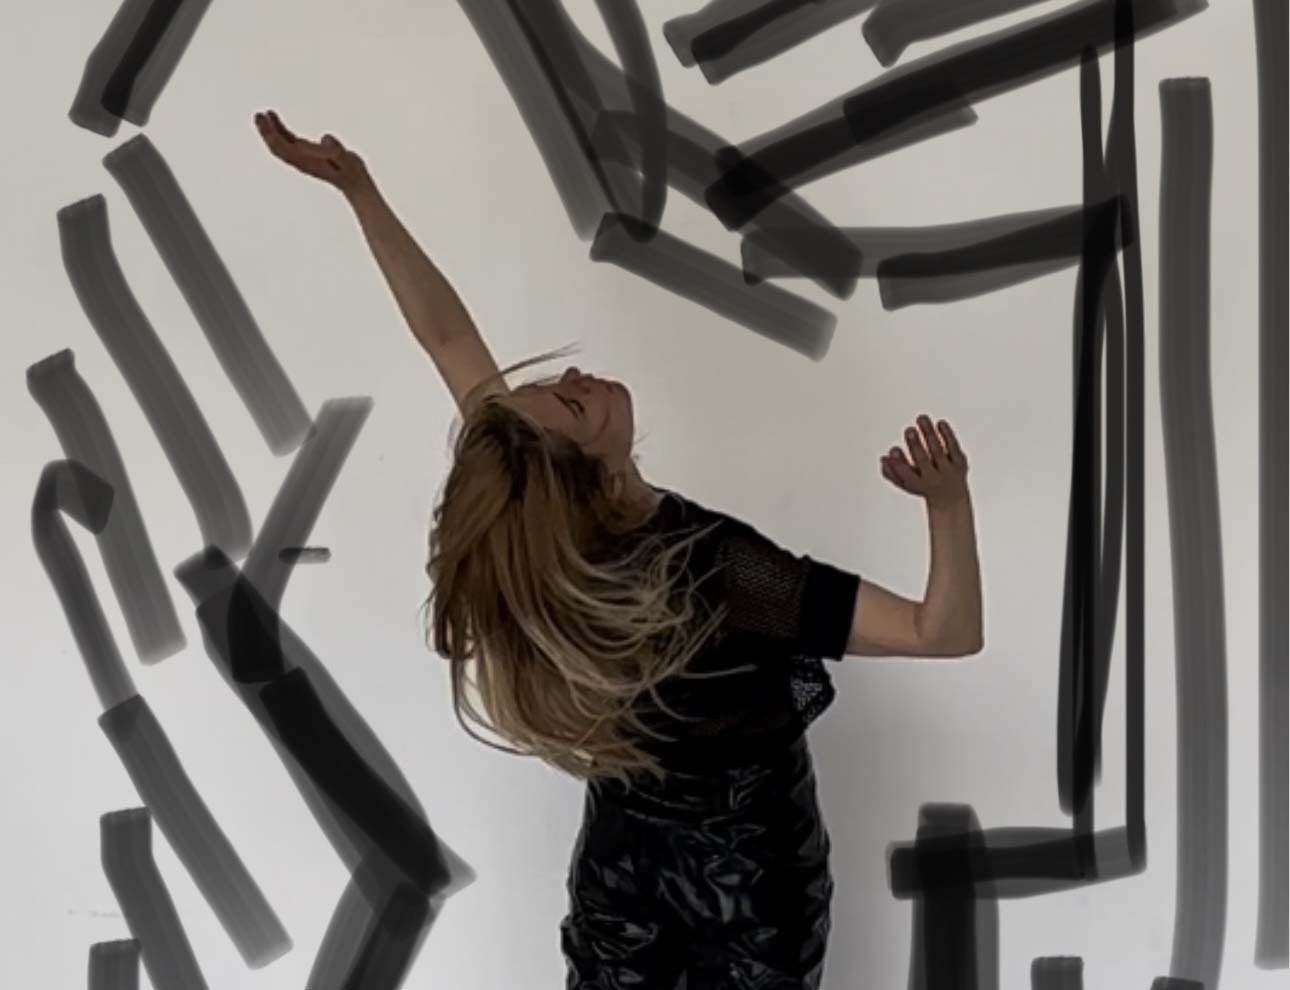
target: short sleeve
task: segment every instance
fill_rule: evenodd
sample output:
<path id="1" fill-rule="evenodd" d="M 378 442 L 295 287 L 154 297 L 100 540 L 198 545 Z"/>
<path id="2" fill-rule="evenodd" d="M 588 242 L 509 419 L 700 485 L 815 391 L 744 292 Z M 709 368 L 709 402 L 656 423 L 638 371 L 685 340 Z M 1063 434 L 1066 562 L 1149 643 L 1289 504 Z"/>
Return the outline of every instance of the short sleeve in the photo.
<path id="1" fill-rule="evenodd" d="M 728 609 L 727 624 L 736 631 L 765 638 L 786 651 L 799 656 L 839 660 L 845 655 L 861 580 L 859 575 L 804 555 L 793 554 L 745 523 L 733 520 L 717 554 Z"/>

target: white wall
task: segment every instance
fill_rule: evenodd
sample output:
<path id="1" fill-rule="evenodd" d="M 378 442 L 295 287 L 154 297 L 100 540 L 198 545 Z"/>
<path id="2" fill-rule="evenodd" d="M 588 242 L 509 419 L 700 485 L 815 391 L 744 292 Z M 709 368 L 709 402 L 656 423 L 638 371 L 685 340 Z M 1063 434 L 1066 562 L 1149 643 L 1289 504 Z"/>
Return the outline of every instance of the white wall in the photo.
<path id="1" fill-rule="evenodd" d="M 838 885 L 825 987 L 900 986 L 907 980 L 912 907 L 887 891 L 887 845 L 911 838 L 924 802 L 970 803 L 983 825 L 1068 826 L 1056 802 L 1054 714 L 1072 438 L 1070 364 L 1075 268 L 957 304 L 883 311 L 872 279 L 842 302 L 802 280 L 780 283 L 836 311 L 838 327 L 828 356 L 818 364 L 623 271 L 588 260 L 506 89 L 457 3 L 212 4 L 145 130 L 169 165 L 311 414 L 330 397 L 370 395 L 375 404 L 309 542 L 332 549 L 329 564 L 297 568 L 282 609 L 398 761 L 442 837 L 478 871 L 478 882 L 447 903 L 406 985 L 491 989 L 563 986 L 557 924 L 565 908 L 564 876 L 581 809 L 579 783 L 471 741 L 451 717 L 445 664 L 425 647 L 418 619 L 431 497 L 444 477 L 451 400 L 401 319 L 343 199 L 268 156 L 251 115 L 269 106 L 311 139 L 331 130 L 362 154 L 405 223 L 458 287 L 502 364 L 578 339 L 580 365 L 625 379 L 635 391 L 645 477 L 752 522 L 778 541 L 916 597 L 927 579 L 927 527 L 922 505 L 881 478 L 876 461 L 921 411 L 953 422 L 969 455 L 985 589 L 987 650 L 964 665 L 852 659 L 831 667 L 839 699 L 811 732 Z M 162 836 L 153 851 L 211 987 L 302 987 L 346 874 L 258 729 L 212 669 L 186 595 L 170 571 L 200 548 L 191 510 L 147 423 L 72 294 L 60 257 L 56 210 L 92 194 L 106 196 L 114 247 L 133 291 L 200 404 L 259 524 L 291 460 L 271 456 L 102 158 L 137 130 L 127 124 L 110 140 L 73 126 L 67 114 L 87 57 L 110 21 L 110 6 L 63 2 L 29 7 L 2 60 L 10 123 L 2 154 L 6 188 L 3 438 L 6 662 L 0 668 L 0 776 L 7 883 L 0 907 L 4 985 L 83 986 L 90 943 L 128 935 L 99 863 L 98 815 L 140 801 L 95 720 L 100 711 L 62 613 L 33 549 L 28 514 L 40 469 L 62 455 L 50 425 L 23 385 L 27 366 L 68 347 L 112 427 L 188 639 L 187 649 L 150 668 L 138 664 L 91 535 L 72 526 L 123 656 L 192 778 L 293 938 L 295 949 L 263 970 L 249 971 Z M 1145 987 L 1170 967 L 1176 859 L 1173 603 L 1158 383 L 1159 81 L 1186 74 L 1211 80 L 1215 126 L 1211 388 L 1218 453 L 1229 703 L 1230 832 L 1223 986 L 1283 987 L 1286 974 L 1253 965 L 1257 877 L 1257 198 L 1254 39 L 1249 3 L 1214 3 L 1207 12 L 1137 46 L 1137 129 L 1145 314 L 1147 870 L 1129 879 L 1000 905 L 1000 986 L 1021 990 L 1036 955 L 1082 955 L 1086 987 Z M 1081 197 L 1078 74 L 1072 69 L 977 105 L 977 124 L 809 185 L 804 198 L 839 225 L 929 225 L 1076 202 Z M 715 88 L 676 62 L 660 26 L 697 4 L 656 0 L 646 10 L 668 102 L 734 141 L 757 134 L 881 72 L 852 21 Z M 1104 732 L 1098 825 L 1124 822 L 1123 584 Z M 663 228 L 736 262 L 739 238 L 673 192 Z M 593 3 L 568 2 L 590 39 L 614 55 Z M 1112 58 L 1101 58 L 1103 108 L 1113 99 Z M 1046 3 L 989 28 L 1058 8 Z M 960 36 L 911 49 L 905 62 Z"/>

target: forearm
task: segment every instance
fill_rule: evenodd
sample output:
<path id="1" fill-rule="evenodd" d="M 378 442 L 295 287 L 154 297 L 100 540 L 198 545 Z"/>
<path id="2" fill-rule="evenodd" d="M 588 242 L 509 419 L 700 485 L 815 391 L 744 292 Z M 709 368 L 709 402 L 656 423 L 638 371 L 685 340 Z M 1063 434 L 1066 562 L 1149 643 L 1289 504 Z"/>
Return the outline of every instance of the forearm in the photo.
<path id="1" fill-rule="evenodd" d="M 921 630 L 930 642 L 942 643 L 954 651 L 977 652 L 983 645 L 983 608 L 979 562 L 977 552 L 973 511 L 970 496 L 966 495 L 951 505 L 927 506 L 931 548 L 930 572 L 925 596 L 920 612 Z"/>
<path id="2" fill-rule="evenodd" d="M 419 246 L 392 210 L 373 182 L 368 182 L 345 196 L 354 211 L 376 261 L 385 278 L 412 333 L 427 351 L 432 343 L 463 331 L 474 331 L 475 327 L 463 303 L 449 282 Z"/>

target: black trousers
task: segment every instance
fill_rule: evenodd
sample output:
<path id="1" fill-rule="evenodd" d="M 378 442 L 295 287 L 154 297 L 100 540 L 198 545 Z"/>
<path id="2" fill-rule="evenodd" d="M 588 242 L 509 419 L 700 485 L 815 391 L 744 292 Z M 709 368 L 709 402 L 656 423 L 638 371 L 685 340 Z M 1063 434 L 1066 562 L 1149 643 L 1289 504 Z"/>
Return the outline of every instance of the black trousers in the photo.
<path id="1" fill-rule="evenodd" d="M 651 781 L 628 793 L 618 784 L 587 784 L 582 825 L 576 840 L 568 876 L 569 911 L 560 924 L 561 943 L 567 962 L 567 990 L 816 990 L 820 984 L 829 929 L 833 883 L 828 863 L 830 840 L 818 807 L 814 771 L 805 735 L 772 759 L 703 777 L 671 779 L 661 786 Z"/>

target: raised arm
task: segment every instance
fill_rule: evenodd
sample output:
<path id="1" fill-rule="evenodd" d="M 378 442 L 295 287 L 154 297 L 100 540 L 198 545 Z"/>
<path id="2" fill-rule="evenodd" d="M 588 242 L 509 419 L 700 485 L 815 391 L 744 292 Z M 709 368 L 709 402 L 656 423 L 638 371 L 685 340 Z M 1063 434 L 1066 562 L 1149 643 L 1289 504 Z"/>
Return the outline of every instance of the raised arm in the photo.
<path id="1" fill-rule="evenodd" d="M 346 194 L 375 258 L 413 335 L 429 355 L 460 409 L 467 394 L 480 381 L 498 375 L 498 366 L 456 291 L 414 240 L 370 178 Z M 498 378 L 483 394 L 507 391 L 507 385 Z"/>
<path id="2" fill-rule="evenodd" d="M 498 375 L 498 366 L 460 298 L 439 269 L 427 257 L 384 200 L 362 158 L 328 133 L 319 143 L 305 140 L 289 130 L 274 111 L 255 115 L 256 126 L 270 152 L 287 164 L 340 190 L 354 211 L 369 245 L 410 330 L 432 360 L 460 409 L 469 390 L 481 381 Z M 497 379 L 482 394 L 508 391 L 506 384 Z"/>

